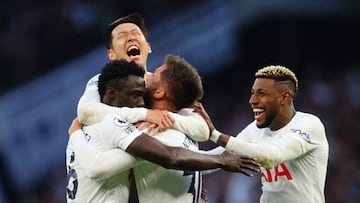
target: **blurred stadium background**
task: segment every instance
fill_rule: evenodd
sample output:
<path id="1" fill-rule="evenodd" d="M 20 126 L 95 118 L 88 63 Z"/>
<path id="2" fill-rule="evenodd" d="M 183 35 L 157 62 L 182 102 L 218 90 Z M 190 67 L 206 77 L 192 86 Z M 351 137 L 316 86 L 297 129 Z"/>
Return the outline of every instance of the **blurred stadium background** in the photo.
<path id="1" fill-rule="evenodd" d="M 298 110 L 317 114 L 325 124 L 330 148 L 330 155 L 325 194 L 328 203 L 347 202 L 357 202 L 360 198 L 360 141 L 360 5 L 358 0 L 307 0 L 297 1 L 275 0 L 207 0 L 189 1 L 139 0 L 125 1 L 105 0 L 101 1 L 69 0 L 46 1 L 42 0 L 5 0 L 0 2 L 0 74 L 3 78 L 0 87 L 0 203 L 64 203 L 66 183 L 65 150 L 68 137 L 67 129 L 76 113 L 76 104 L 84 89 L 87 80 L 99 71 L 107 60 L 101 36 L 106 24 L 117 18 L 135 11 L 141 12 L 146 22 L 153 51 L 149 58 L 148 66 L 151 72 L 162 63 L 165 55 L 169 53 L 182 56 L 198 69 L 202 77 L 205 90 L 204 104 L 219 130 L 235 135 L 253 118 L 247 102 L 249 97 L 254 73 L 258 68 L 272 64 L 279 64 L 289 67 L 298 75 L 300 82 L 300 93 L 296 99 L 295 104 Z M 241 175 L 220 171 L 204 177 L 204 185 L 209 191 L 209 203 L 241 203 L 258 202 L 260 191 L 260 181 L 258 175 L 251 179 Z M 206 149 L 213 147 L 211 143 L 201 143 L 201 148 Z"/>

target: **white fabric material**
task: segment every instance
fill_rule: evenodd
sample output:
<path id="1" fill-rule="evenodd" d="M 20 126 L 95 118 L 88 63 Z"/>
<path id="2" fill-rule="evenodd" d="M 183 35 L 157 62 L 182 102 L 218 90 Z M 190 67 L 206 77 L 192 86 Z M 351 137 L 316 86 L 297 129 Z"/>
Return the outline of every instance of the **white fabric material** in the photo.
<path id="1" fill-rule="evenodd" d="M 167 203 L 171 202 L 192 203 L 196 203 L 200 201 L 201 188 L 202 184 L 201 173 L 198 171 L 184 171 L 167 169 L 147 161 L 134 168 L 135 179 L 138 191 L 139 199 L 140 203 Z M 198 152 L 198 144 L 180 132 L 169 128 L 167 131 L 159 133 L 153 137 L 167 145 L 181 147 Z"/>
<path id="2" fill-rule="evenodd" d="M 134 123 L 141 120 L 145 120 L 146 116 L 147 110 L 146 108 L 134 108 L 122 107 L 120 108 L 107 105 L 100 102 L 100 96 L 98 92 L 98 88 L 97 83 L 98 85 L 99 74 L 91 78 L 88 82 L 85 90 L 78 103 L 77 112 L 78 118 L 82 124 L 88 125 L 96 123 L 101 121 L 106 114 L 113 113 L 117 114 L 125 120 L 131 123 Z"/>
<path id="3" fill-rule="evenodd" d="M 78 103 L 77 112 L 78 118 L 82 124 L 88 125 L 96 123 L 101 121 L 106 114 L 113 113 L 117 114 L 125 120 L 131 123 L 134 123 L 138 121 L 145 120 L 146 116 L 147 110 L 146 108 L 136 108 L 120 107 L 122 108 L 107 105 L 100 102 L 100 97 L 98 91 L 98 85 L 99 74 L 91 78 L 88 82 L 85 90 Z M 178 130 L 184 133 L 192 139 L 196 141 L 204 141 L 208 140 L 209 136 L 209 129 L 204 119 L 198 114 L 193 112 L 193 110 L 189 108 L 185 108 L 176 113 L 169 113 L 174 117 L 175 121 L 173 128 Z"/>
<path id="4" fill-rule="evenodd" d="M 95 163 L 92 155 L 88 154 L 90 148 L 84 148 L 78 143 L 88 143 L 94 147 L 101 151 L 106 151 L 115 148 L 119 148 L 125 150 L 134 139 L 141 134 L 133 125 L 126 122 L 114 114 L 107 115 L 102 122 L 90 126 L 84 127 L 85 137 L 84 141 L 84 135 L 81 131 L 77 131 L 72 135 L 70 137 L 66 151 L 66 158 L 68 178 L 67 195 L 67 200 L 69 203 L 78 202 L 92 202 L 96 203 L 103 202 L 127 202 L 129 194 L 129 182 L 128 180 L 129 170 L 123 169 L 124 173 L 116 173 L 116 175 L 102 177 L 102 178 L 95 179 L 89 178 L 99 176 L 102 174 L 93 175 L 89 172 L 87 167 L 91 168 L 95 166 L 105 167 L 105 165 L 100 166 L 99 163 Z M 124 161 L 126 162 L 117 162 L 123 165 L 127 163 L 132 164 L 134 161 L 133 157 L 126 155 Z M 107 166 L 112 168 L 115 163 L 108 163 Z M 82 161 L 78 160 L 78 155 L 82 156 Z M 79 151 L 80 148 L 86 151 Z M 106 163 L 104 159 L 102 163 Z M 124 159 L 124 154 L 121 155 Z"/>
<path id="5" fill-rule="evenodd" d="M 236 137 L 231 137 L 225 148 L 240 155 L 245 155 L 256 158 L 259 163 L 262 164 L 261 171 L 261 177 L 263 193 L 260 200 L 261 203 L 283 202 L 316 203 L 325 202 L 324 189 L 328 159 L 328 152 L 329 148 L 323 124 L 318 117 L 310 114 L 300 112 L 296 112 L 295 116 L 292 119 L 286 126 L 276 131 L 272 131 L 268 128 L 257 128 L 255 121 L 250 124 Z"/>
<path id="6" fill-rule="evenodd" d="M 77 160 L 77 164 L 83 166 L 82 171 L 88 175 L 88 179 L 106 180 L 119 174 L 125 174 L 120 181 L 124 183 L 118 185 L 121 192 L 122 197 L 119 202 L 128 198 L 128 194 L 124 195 L 129 190 L 127 181 L 128 169 L 134 167 L 135 178 L 137 185 L 140 202 L 155 202 L 159 203 L 164 202 L 199 202 L 201 191 L 202 181 L 200 172 L 188 172 L 176 170 L 169 170 L 155 164 L 145 161 L 141 159 L 135 160 L 135 158 L 120 149 L 113 149 L 105 151 L 102 145 L 104 144 L 110 147 L 108 148 L 120 146 L 125 150 L 132 140 L 136 138 L 139 132 L 134 132 L 133 138 L 112 138 L 118 135 L 120 137 L 121 131 L 115 126 L 122 125 L 126 125 L 129 123 L 111 125 L 109 124 L 114 123 L 113 119 L 118 117 L 114 115 L 106 117 L 103 122 L 83 128 L 86 133 L 85 138 L 81 130 L 77 131 L 69 137 L 72 144 L 72 150 L 76 154 Z M 177 146 L 186 148 L 197 151 L 198 149 L 198 144 L 180 132 L 172 129 L 168 130 L 153 136 L 165 144 L 172 146 Z M 89 143 L 96 141 L 99 144 L 89 145 L 86 139 L 90 139 Z M 88 189 L 88 191 L 101 190 L 90 185 L 92 189 Z M 102 139 L 98 139 L 96 135 L 101 135 Z M 109 144 L 106 140 L 114 140 Z M 125 144 L 115 144 L 120 142 L 119 140 Z M 98 195 L 99 192 L 93 195 Z"/>
<path id="7" fill-rule="evenodd" d="M 182 132 L 192 139 L 199 142 L 206 141 L 209 139 L 209 129 L 207 124 L 203 118 L 197 113 L 193 113 L 193 109 L 189 108 L 183 108 L 177 113 L 169 113 L 174 117 L 175 121 L 174 126 L 173 128 L 178 130 Z"/>

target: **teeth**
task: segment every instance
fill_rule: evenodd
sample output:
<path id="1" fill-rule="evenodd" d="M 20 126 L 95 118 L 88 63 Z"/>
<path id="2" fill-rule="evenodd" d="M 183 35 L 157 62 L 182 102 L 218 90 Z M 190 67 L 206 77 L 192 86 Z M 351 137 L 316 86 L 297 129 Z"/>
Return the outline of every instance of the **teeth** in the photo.
<path id="1" fill-rule="evenodd" d="M 137 46 L 133 45 L 129 47 L 127 51 L 129 51 L 133 49 L 134 49 L 138 50 L 139 48 Z"/>
<path id="2" fill-rule="evenodd" d="M 265 109 L 255 108 L 254 107 L 253 112 L 256 113 L 263 112 L 264 110 Z"/>

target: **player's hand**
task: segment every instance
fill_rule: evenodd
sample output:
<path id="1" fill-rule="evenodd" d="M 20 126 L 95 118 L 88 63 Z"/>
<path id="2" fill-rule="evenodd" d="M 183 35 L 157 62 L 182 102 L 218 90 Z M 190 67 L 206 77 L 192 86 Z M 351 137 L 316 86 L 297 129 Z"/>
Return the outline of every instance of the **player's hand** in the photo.
<path id="1" fill-rule="evenodd" d="M 260 164 L 255 161 L 255 159 L 244 156 L 239 156 L 233 153 L 226 151 L 225 151 L 220 155 L 224 158 L 225 164 L 225 166 L 223 168 L 224 170 L 232 172 L 238 172 L 242 173 L 247 176 L 251 177 L 254 175 L 248 172 L 250 171 L 255 172 L 260 172 Z"/>
<path id="2" fill-rule="evenodd" d="M 203 106 L 200 102 L 195 102 L 195 104 L 193 106 L 194 112 L 195 112 L 199 114 L 203 117 L 207 124 L 209 128 L 210 136 L 211 134 L 215 128 L 208 114 Z"/>
<path id="3" fill-rule="evenodd" d="M 68 130 L 68 132 L 69 136 L 77 130 L 82 129 L 83 125 L 82 122 L 81 124 L 77 117 L 76 116 L 75 120 L 74 118 Z"/>
<path id="4" fill-rule="evenodd" d="M 141 131 L 145 129 L 149 126 L 153 124 L 154 123 L 151 123 L 147 121 L 140 121 L 135 124 L 134 125 L 137 129 L 137 130 Z"/>
<path id="5" fill-rule="evenodd" d="M 159 132 L 159 126 L 156 124 L 145 121 L 140 121 L 142 122 L 137 122 L 135 125 L 136 128 L 140 131 L 145 130 L 144 132 L 148 135 L 153 136 L 157 133 Z"/>
<path id="6" fill-rule="evenodd" d="M 203 199 L 206 203 L 208 200 L 209 199 L 205 196 L 208 194 L 208 190 L 206 188 L 202 187 L 201 195 L 201 199 Z"/>
<path id="7" fill-rule="evenodd" d="M 159 128 L 160 131 L 163 131 L 170 128 L 174 125 L 175 120 L 174 119 L 169 113 L 168 111 L 162 110 L 149 109 L 148 111 L 147 109 L 146 121 L 157 124 Z"/>

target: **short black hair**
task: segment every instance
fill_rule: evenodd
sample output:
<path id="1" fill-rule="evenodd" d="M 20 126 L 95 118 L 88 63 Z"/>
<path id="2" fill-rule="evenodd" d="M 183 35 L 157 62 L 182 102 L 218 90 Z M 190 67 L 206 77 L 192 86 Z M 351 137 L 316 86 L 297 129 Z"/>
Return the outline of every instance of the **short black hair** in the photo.
<path id="1" fill-rule="evenodd" d="M 114 28 L 118 26 L 119 24 L 128 23 L 132 23 L 137 25 L 140 29 L 146 38 L 148 33 L 146 28 L 145 26 L 145 22 L 140 13 L 136 12 L 133 13 L 128 15 L 124 17 L 119 18 L 109 24 L 108 25 L 104 33 L 104 43 L 107 49 L 110 49 L 111 47 L 112 40 L 112 36 L 111 34 Z"/>
<path id="2" fill-rule="evenodd" d="M 112 60 L 105 64 L 103 68 L 99 77 L 98 84 L 98 90 L 100 97 L 101 102 L 106 92 L 106 89 L 110 86 L 116 87 L 120 89 L 117 84 L 119 84 L 118 81 L 126 78 L 130 75 L 133 75 L 138 76 L 143 78 L 145 73 L 144 69 L 139 65 L 133 61 L 129 62 L 123 59 L 119 59 L 121 60 Z"/>

